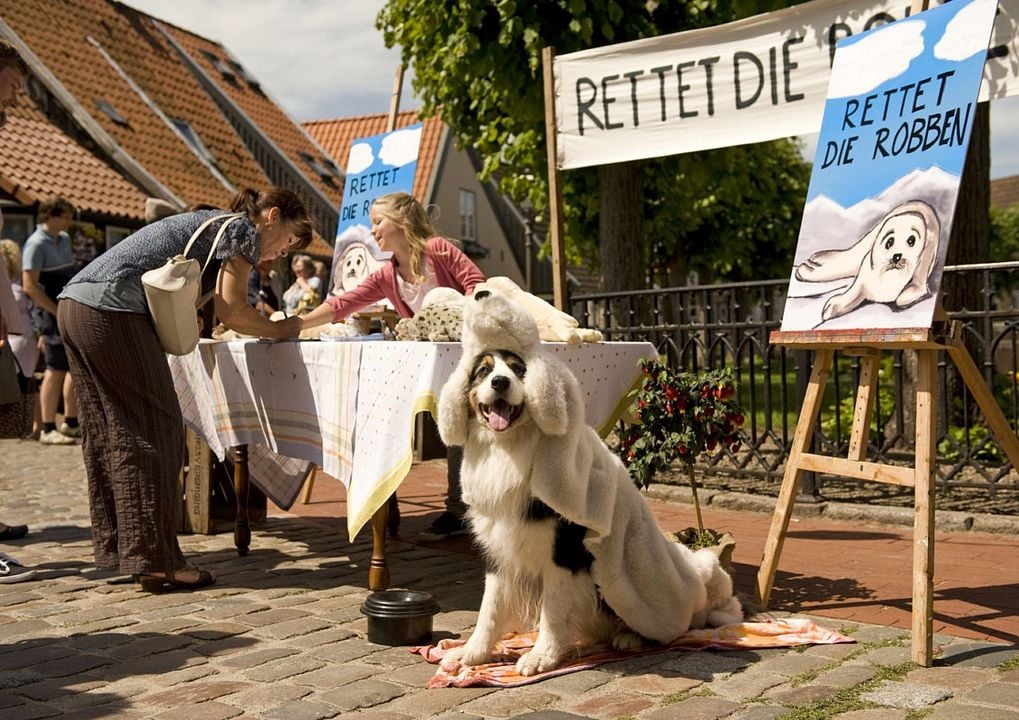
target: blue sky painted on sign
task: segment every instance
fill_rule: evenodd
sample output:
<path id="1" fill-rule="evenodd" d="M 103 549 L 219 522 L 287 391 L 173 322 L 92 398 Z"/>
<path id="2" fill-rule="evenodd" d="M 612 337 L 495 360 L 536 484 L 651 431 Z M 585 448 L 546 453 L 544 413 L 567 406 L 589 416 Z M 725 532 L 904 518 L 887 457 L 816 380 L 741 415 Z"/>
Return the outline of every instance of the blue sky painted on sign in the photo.
<path id="1" fill-rule="evenodd" d="M 337 235 L 349 227 L 359 224 L 370 228 L 369 213 L 371 202 L 381 195 L 399 191 L 411 193 L 420 143 L 422 124 L 418 123 L 392 132 L 354 140 L 346 167 L 347 173 Z"/>
<path id="2" fill-rule="evenodd" d="M 839 42 L 837 50 L 807 200 L 825 195 L 847 208 L 863 198 L 874 197 L 900 177 L 936 166 L 954 175 L 961 175 L 995 6 L 994 0 L 959 0 Z"/>

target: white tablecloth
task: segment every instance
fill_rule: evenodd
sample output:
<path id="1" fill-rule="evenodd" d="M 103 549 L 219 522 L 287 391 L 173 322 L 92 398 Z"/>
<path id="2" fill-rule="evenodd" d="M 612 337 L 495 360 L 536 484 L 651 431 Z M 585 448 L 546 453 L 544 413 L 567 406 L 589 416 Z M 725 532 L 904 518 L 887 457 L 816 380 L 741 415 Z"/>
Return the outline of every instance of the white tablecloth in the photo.
<path id="1" fill-rule="evenodd" d="M 258 453 L 257 447 L 319 465 L 326 473 L 339 479 L 347 486 L 348 532 L 352 539 L 402 481 L 411 467 L 414 414 L 423 411 L 435 412 L 439 391 L 460 360 L 460 343 L 394 342 L 254 341 L 202 342 L 192 355 L 169 358 L 185 421 L 222 460 L 228 447 L 247 443 L 254 458 L 272 468 L 272 453 Z M 638 360 L 656 355 L 651 343 L 612 343 L 576 346 L 543 342 L 544 350 L 565 362 L 579 381 L 585 395 L 587 423 L 605 435 L 627 406 L 625 395 L 639 380 Z M 273 472 L 252 467 L 252 480 L 265 480 Z M 299 487 L 290 487 L 271 496 L 295 497 Z M 283 476 L 289 469 L 280 466 L 275 474 Z"/>

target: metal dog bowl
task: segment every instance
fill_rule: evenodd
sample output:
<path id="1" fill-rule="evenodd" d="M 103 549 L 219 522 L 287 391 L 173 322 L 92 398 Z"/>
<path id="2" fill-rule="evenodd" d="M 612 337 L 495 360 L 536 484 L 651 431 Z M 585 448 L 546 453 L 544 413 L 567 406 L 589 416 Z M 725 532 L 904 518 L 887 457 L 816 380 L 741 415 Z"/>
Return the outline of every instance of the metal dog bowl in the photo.
<path id="1" fill-rule="evenodd" d="M 373 592 L 366 599 L 360 610 L 368 619 L 368 638 L 370 642 L 386 645 L 410 645 L 427 643 L 432 637 L 433 617 L 439 610 L 438 604 L 430 593 L 410 590 L 388 590 Z"/>

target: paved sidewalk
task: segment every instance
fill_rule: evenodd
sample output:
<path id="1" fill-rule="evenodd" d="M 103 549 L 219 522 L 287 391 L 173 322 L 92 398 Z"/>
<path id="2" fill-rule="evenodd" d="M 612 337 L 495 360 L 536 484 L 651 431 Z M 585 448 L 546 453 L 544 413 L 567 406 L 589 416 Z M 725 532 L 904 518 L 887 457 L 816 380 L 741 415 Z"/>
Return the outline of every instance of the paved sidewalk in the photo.
<path id="1" fill-rule="evenodd" d="M 0 719 L 32 718 L 268 718 L 286 720 L 343 717 L 390 720 L 405 718 L 684 718 L 764 720 L 777 717 L 918 720 L 1019 720 L 1019 573 L 1015 557 L 1019 536 L 961 531 L 939 532 L 936 565 L 937 663 L 932 669 L 909 664 L 908 614 L 911 543 L 909 528 L 861 520 L 799 517 L 785 546 L 772 606 L 853 635 L 857 644 L 755 652 L 667 653 L 604 666 L 516 689 L 423 689 L 434 669 L 405 650 L 367 643 L 360 606 L 367 594 L 368 532 L 349 544 L 342 529 L 342 488 L 326 477 L 317 480 L 311 502 L 276 512 L 254 532 L 249 556 L 237 558 L 230 534 L 181 537 L 187 554 L 219 575 L 219 584 L 199 592 L 148 596 L 129 584 L 111 584 L 92 570 L 84 475 L 78 447 L 54 447 L 0 440 L 0 519 L 31 524 L 30 536 L 0 548 L 41 569 L 38 581 L 0 586 Z M 410 540 L 438 512 L 444 487 L 442 462 L 417 464 L 401 490 L 402 530 L 388 548 L 393 585 L 432 591 L 443 610 L 435 619 L 436 638 L 469 632 L 480 600 L 482 565 L 465 539 L 427 545 Z M 769 513 L 720 508 L 736 499 L 719 497 L 704 510 L 706 523 L 735 533 L 738 584 L 748 592 L 770 520 Z M 675 530 L 691 524 L 690 507 L 680 502 L 653 501 L 663 526 Z"/>

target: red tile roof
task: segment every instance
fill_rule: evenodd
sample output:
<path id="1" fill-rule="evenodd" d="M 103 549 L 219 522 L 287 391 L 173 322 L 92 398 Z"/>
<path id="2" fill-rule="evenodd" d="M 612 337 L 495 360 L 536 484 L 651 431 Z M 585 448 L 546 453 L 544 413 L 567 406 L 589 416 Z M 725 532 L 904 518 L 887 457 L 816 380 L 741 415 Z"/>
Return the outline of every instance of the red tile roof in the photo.
<path id="1" fill-rule="evenodd" d="M 1019 203 L 1019 174 L 990 181 L 990 205 L 993 207 L 1005 208 L 1017 203 Z"/>
<path id="2" fill-rule="evenodd" d="M 24 205 L 32 205 L 38 200 L 60 194 L 72 201 L 82 212 L 108 218 L 114 221 L 139 223 L 143 217 L 144 204 L 147 194 L 123 178 L 119 173 L 50 123 L 31 101 L 23 99 L 19 107 L 8 111 L 8 123 L 0 133 L 0 187 Z"/>
<path id="3" fill-rule="evenodd" d="M 304 122 L 304 127 L 329 154 L 340 168 L 346 169 L 351 144 L 354 139 L 374 136 L 386 132 L 388 114 L 371 115 Z M 424 119 L 412 194 L 422 202 L 429 202 L 425 196 L 438 163 L 442 144 L 444 125 L 437 117 Z M 415 110 L 398 113 L 395 130 L 422 121 Z"/>
<path id="4" fill-rule="evenodd" d="M 298 123 L 287 115 L 284 110 L 265 94 L 256 80 L 250 77 L 222 45 L 188 31 L 167 23 L 159 23 L 165 28 L 224 94 L 283 151 L 300 172 L 312 180 L 322 193 L 333 201 L 333 206 L 338 208 L 342 198 L 342 179 L 338 177 L 328 183 L 310 168 L 302 153 L 319 163 L 330 159 Z M 217 66 L 231 71 L 231 75 L 224 75 Z"/>
<path id="5" fill-rule="evenodd" d="M 268 186 L 272 181 L 233 125 L 181 56 L 180 47 L 241 110 L 259 133 L 278 147 L 300 173 L 321 191 L 328 207 L 338 208 L 343 193 L 338 179 L 329 185 L 301 159 L 300 152 L 320 158 L 324 151 L 270 99 L 244 82 L 236 88 L 223 81 L 209 56 L 232 60 L 226 50 L 220 45 L 111 0 L 0 0 L 0 18 L 39 60 L 26 57 L 33 66 L 33 96 L 50 105 L 45 110 L 27 107 L 12 114 L 12 128 L 0 133 L 0 185 L 26 205 L 51 194 L 62 194 L 83 209 L 105 216 L 121 215 L 142 223 L 144 197 L 162 193 L 115 163 L 111 156 L 128 155 L 184 204 L 227 204 L 235 189 Z M 201 159 L 173 121 L 186 122 L 212 155 L 213 167 Z M 112 139 L 112 147 L 96 148 L 94 139 L 79 126 L 94 123 Z M 332 249 L 318 237 L 309 252 L 329 258 Z M 112 118 L 98 103 L 107 103 L 122 119 Z M 40 148 L 47 148 L 36 168 Z M 33 105 L 26 96 L 21 105 Z M 75 128 L 65 133 L 57 127 Z"/>

